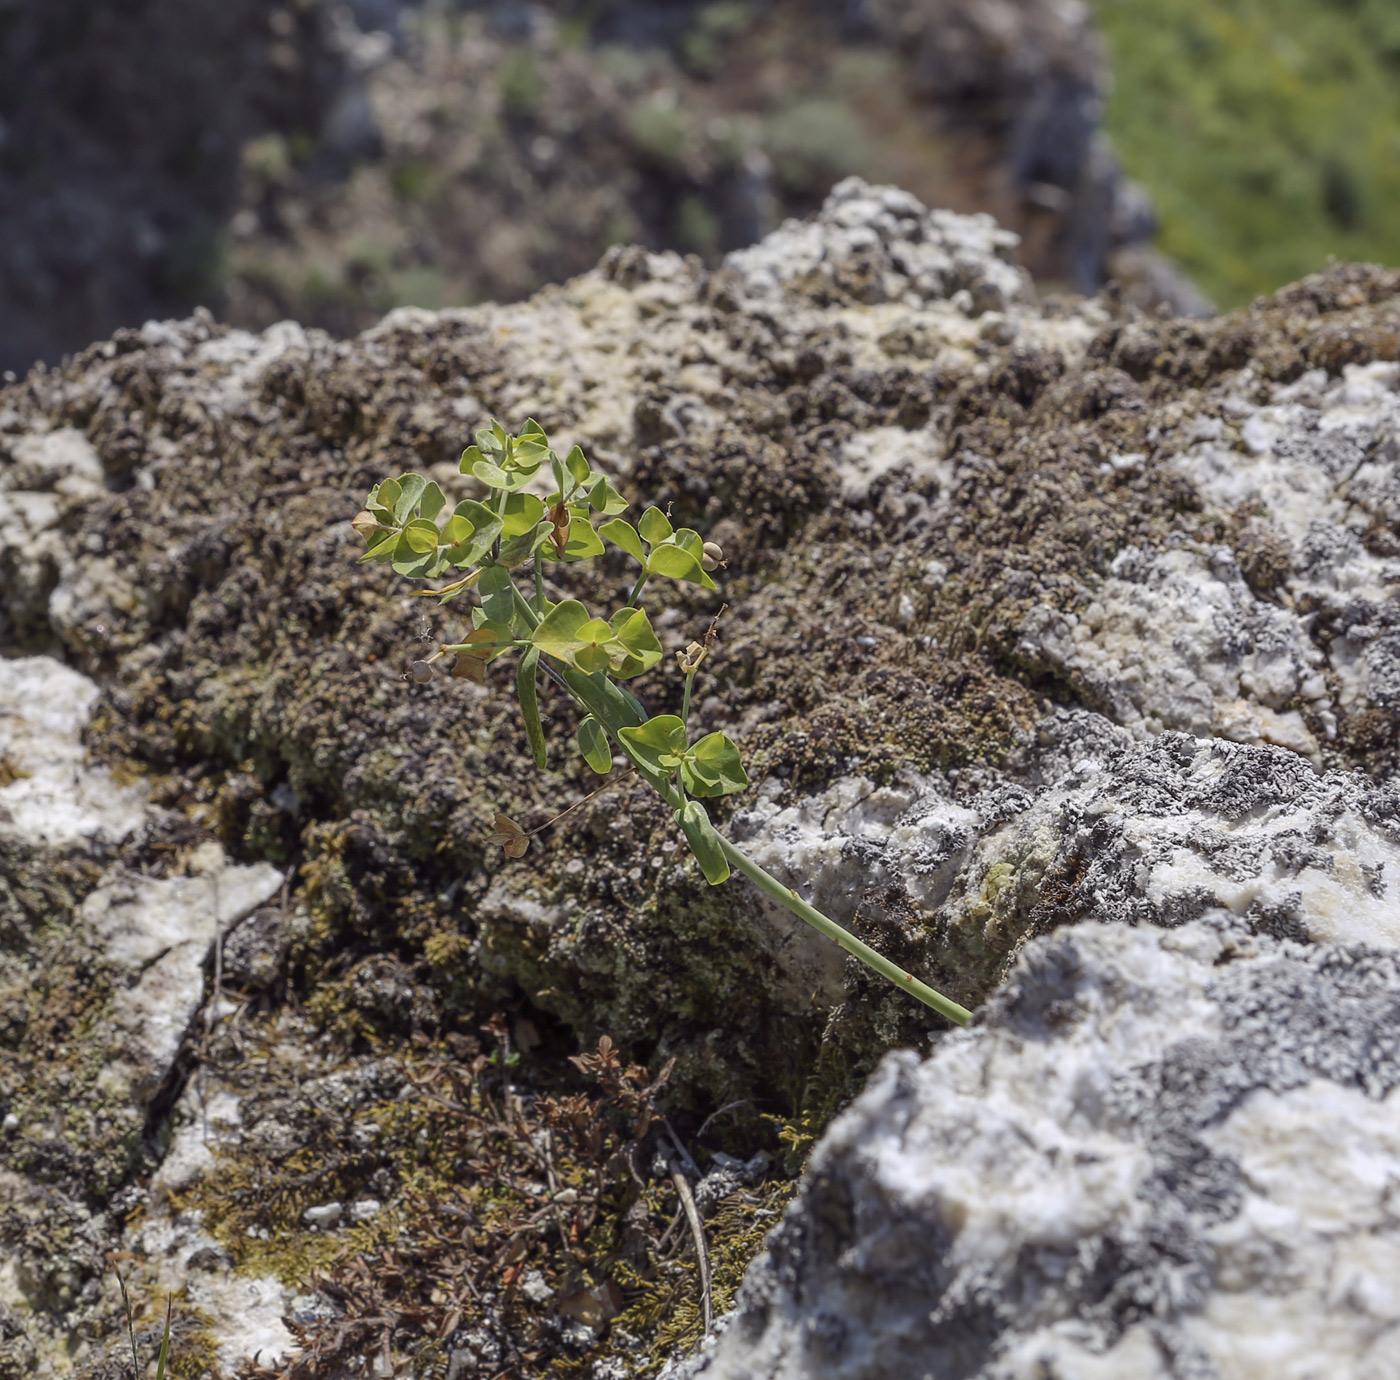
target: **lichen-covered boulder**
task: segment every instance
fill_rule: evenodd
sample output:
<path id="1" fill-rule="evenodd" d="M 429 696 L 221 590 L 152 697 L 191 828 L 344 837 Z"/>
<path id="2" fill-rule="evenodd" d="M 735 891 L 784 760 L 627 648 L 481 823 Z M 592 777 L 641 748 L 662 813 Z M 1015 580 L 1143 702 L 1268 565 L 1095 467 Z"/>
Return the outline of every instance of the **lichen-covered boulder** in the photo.
<path id="1" fill-rule="evenodd" d="M 888 1048 L 925 1041 L 937 1018 L 846 965 L 738 882 L 706 888 L 666 812 L 634 780 L 585 802 L 597 779 L 572 755 L 570 707 L 544 691 L 550 768 L 537 772 L 503 686 L 404 677 L 419 645 L 457 632 L 463 605 L 416 600 L 384 567 L 362 565 L 349 522 L 373 482 L 409 467 L 468 497 L 455 457 L 484 420 L 538 418 L 558 443 L 580 443 L 636 503 L 655 502 L 724 547 L 722 644 L 697 683 L 697 717 L 741 745 L 755 787 L 717 818 L 765 864 L 890 956 L 972 1006 L 988 999 L 1035 936 L 1084 920 L 1171 927 L 1219 910 L 1265 941 L 1394 944 L 1396 715 L 1397 275 L 1343 266 L 1215 323 L 1149 320 L 1115 301 L 1041 301 L 994 223 L 927 211 L 905 193 L 848 181 L 816 215 L 708 272 L 698 261 L 620 248 L 592 272 L 516 306 L 397 313 L 348 342 L 286 323 L 252 336 L 200 316 L 126 331 L 0 392 L 0 1166 L 15 1206 L 0 1215 L 13 1369 L 103 1371 L 121 1315 L 103 1251 L 136 1253 L 141 1298 L 182 1287 L 184 1352 L 226 1369 L 300 1349 L 328 1374 L 383 1354 L 462 1375 L 654 1367 L 701 1335 L 696 1264 L 675 1217 L 677 1180 L 706 1175 L 715 1304 L 727 1305 L 806 1148 Z M 632 578 L 619 552 L 558 576 L 557 591 L 616 607 Z M 708 627 L 720 599 L 683 589 L 655 621 L 669 652 Z M 498 809 L 532 829 L 580 804 L 517 862 L 486 845 Z M 669 665 L 634 683 L 655 713 L 679 708 L 681 677 Z"/>
<path id="2" fill-rule="evenodd" d="M 890 1055 L 857 1101 L 835 1121 L 809 1161 L 802 1190 L 751 1271 L 721 1335 L 695 1359 L 666 1373 L 676 1380 L 898 1380 L 922 1374 L 1029 1380 L 1051 1377 L 1255 1377 L 1336 1373 L 1374 1380 L 1395 1374 L 1394 1332 L 1400 1321 L 1400 1224 L 1393 1209 L 1400 1123 L 1400 954 L 1363 946 L 1307 945 L 1251 937 L 1219 918 L 1168 930 L 1087 924 L 1035 942 L 972 1029 L 945 1038 L 925 1060 L 910 1050 Z"/>

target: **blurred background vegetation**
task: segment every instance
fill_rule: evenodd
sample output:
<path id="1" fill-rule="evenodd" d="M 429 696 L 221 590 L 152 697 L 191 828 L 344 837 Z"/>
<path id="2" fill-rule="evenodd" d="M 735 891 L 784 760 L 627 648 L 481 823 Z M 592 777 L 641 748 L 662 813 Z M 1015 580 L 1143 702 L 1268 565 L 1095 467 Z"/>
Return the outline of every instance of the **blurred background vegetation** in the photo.
<path id="1" fill-rule="evenodd" d="M 434 308 L 516 298 L 590 268 L 609 245 L 624 241 L 700 255 L 709 264 L 791 216 L 812 212 L 835 181 L 851 173 L 903 185 L 931 205 L 989 212 L 1023 236 L 1023 261 L 1048 290 L 1096 291 L 1112 280 L 1138 305 L 1196 314 L 1236 305 L 1340 258 L 1400 262 L 1400 0 L 714 0 L 17 0 L 0 0 L 0 371 L 55 359 L 121 327 L 207 305 L 231 323 L 257 329 L 285 317 L 347 335 L 400 304 Z"/>
<path id="2" fill-rule="evenodd" d="M 1094 0 L 1095 13 L 1106 41 L 1113 81 L 1105 126 L 1126 168 L 1149 191 L 1160 219 L 1159 247 L 1182 266 L 1221 308 L 1234 306 L 1324 266 L 1330 257 L 1400 263 L 1400 0 Z"/>

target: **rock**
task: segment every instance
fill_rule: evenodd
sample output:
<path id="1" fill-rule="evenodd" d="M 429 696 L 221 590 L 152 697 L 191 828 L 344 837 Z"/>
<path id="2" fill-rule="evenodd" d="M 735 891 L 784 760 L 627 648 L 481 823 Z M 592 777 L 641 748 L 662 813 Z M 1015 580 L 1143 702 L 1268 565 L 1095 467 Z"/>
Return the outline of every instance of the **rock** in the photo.
<path id="1" fill-rule="evenodd" d="M 669 1377 L 866 1379 L 952 1373 L 974 1377 L 1258 1375 L 1340 1372 L 1376 1380 L 1393 1372 L 1392 1334 L 1400 1316 L 1400 1228 L 1391 1199 L 1400 1143 L 1400 962 L 1394 949 L 1284 943 L 1246 935 L 1227 921 L 1205 920 L 1167 931 L 1087 924 L 1032 944 L 973 1029 L 943 1039 L 926 1059 L 908 1050 L 889 1055 L 858 1100 L 834 1122 L 809 1161 L 803 1189 L 750 1272 L 720 1335 L 696 1358 L 666 1372 Z"/>
<path id="2" fill-rule="evenodd" d="M 0 660 L 0 835 L 39 846 L 63 848 L 75 845 L 117 845 L 131 835 L 145 818 L 139 792 L 120 787 L 107 770 L 87 767 L 81 738 L 100 690 L 92 681 L 48 656 Z"/>
<path id="3" fill-rule="evenodd" d="M 166 1079 L 205 995 L 204 970 L 219 932 L 237 922 L 280 889 L 284 876 L 266 863 L 249 867 L 229 866 L 220 853 L 218 862 L 201 870 L 203 875 L 155 881 L 122 876 L 95 890 L 82 904 L 78 919 L 99 944 L 105 961 L 124 973 L 126 979 L 115 996 L 107 1018 L 112 1028 L 109 1059 L 98 1082 L 109 1095 L 126 1079 L 134 1082 L 147 1103 Z"/>
<path id="4" fill-rule="evenodd" d="M 577 441 L 635 503 L 657 503 L 725 551 L 719 592 L 667 588 L 653 608 L 667 650 L 683 648 L 728 603 L 694 697 L 697 722 L 739 743 L 754 789 L 715 811 L 720 828 L 893 960 L 979 1007 L 1038 940 L 1097 922 L 1141 939 L 1226 920 L 1239 954 L 1301 956 L 1304 946 L 1395 947 L 1397 720 L 1394 419 L 1400 276 L 1341 265 L 1232 317 L 1205 322 L 1152 320 L 1113 300 L 1039 304 L 996 227 L 928 212 L 900 191 L 851 182 L 812 220 L 718 266 L 635 247 L 611 251 L 595 271 L 515 305 L 395 313 L 351 341 L 289 324 L 255 335 L 201 316 L 134 329 L 0 391 L 0 520 L 8 818 L 0 827 L 0 1124 L 4 1251 L 20 1283 L 4 1296 L 40 1376 L 112 1363 L 121 1309 L 103 1254 L 130 1250 L 138 1296 L 187 1287 L 209 1321 L 186 1315 L 191 1346 L 227 1371 L 305 1345 L 350 1371 L 386 1345 L 401 1366 L 546 1375 L 575 1362 L 617 1371 L 699 1340 L 693 1259 L 661 1255 L 674 1208 L 645 1176 L 661 1148 L 651 1097 L 695 1160 L 722 1312 L 791 1188 L 788 1167 L 891 1047 L 924 1044 L 937 1017 L 856 970 L 741 883 L 703 887 L 672 822 L 634 779 L 603 792 L 569 745 L 573 713 L 545 686 L 548 773 L 534 766 L 504 672 L 415 683 L 405 672 L 465 624 L 464 604 L 421 601 L 361 552 L 350 522 L 372 482 L 414 468 L 467 497 L 455 459 L 475 426 L 536 416 L 563 446 Z M 625 602 L 634 578 L 617 554 L 550 572 L 553 589 L 607 610 Z M 518 864 L 485 845 L 498 811 L 539 834 Z M 634 687 L 649 706 L 673 706 L 679 685 L 670 662 Z M 342 1216 L 313 1230 L 303 1214 L 334 1201 Z M 918 284 L 923 251 L 954 265 Z"/>

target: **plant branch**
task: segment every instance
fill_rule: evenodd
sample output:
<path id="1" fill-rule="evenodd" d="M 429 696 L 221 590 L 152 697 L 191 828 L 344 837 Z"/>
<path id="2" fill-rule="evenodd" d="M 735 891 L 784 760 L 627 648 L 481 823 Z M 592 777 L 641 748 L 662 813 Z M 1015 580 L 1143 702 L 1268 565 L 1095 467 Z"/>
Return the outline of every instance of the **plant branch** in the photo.
<path id="1" fill-rule="evenodd" d="M 864 943 L 800 897 L 796 891 L 784 885 L 720 834 L 720 844 L 729 862 L 768 895 L 874 971 L 957 1024 L 966 1026 L 971 1018 L 970 1011 L 923 983 Z"/>

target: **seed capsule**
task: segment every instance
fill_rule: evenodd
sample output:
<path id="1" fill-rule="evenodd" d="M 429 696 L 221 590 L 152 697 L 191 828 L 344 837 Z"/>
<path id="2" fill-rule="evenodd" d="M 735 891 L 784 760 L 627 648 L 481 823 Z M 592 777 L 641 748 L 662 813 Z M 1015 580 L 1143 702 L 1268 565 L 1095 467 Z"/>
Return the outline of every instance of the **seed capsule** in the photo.
<path id="1" fill-rule="evenodd" d="M 702 568 L 708 572 L 722 567 L 726 564 L 723 557 L 723 551 L 720 545 L 712 541 L 703 542 L 701 560 Z"/>
<path id="2" fill-rule="evenodd" d="M 416 660 L 411 665 L 410 669 L 413 679 L 416 683 L 423 684 L 432 680 L 433 672 L 431 667 L 426 661 Z"/>
<path id="3" fill-rule="evenodd" d="M 351 521 L 352 528 L 364 539 L 368 541 L 381 529 L 381 525 L 375 515 L 366 509 L 359 512 Z"/>

